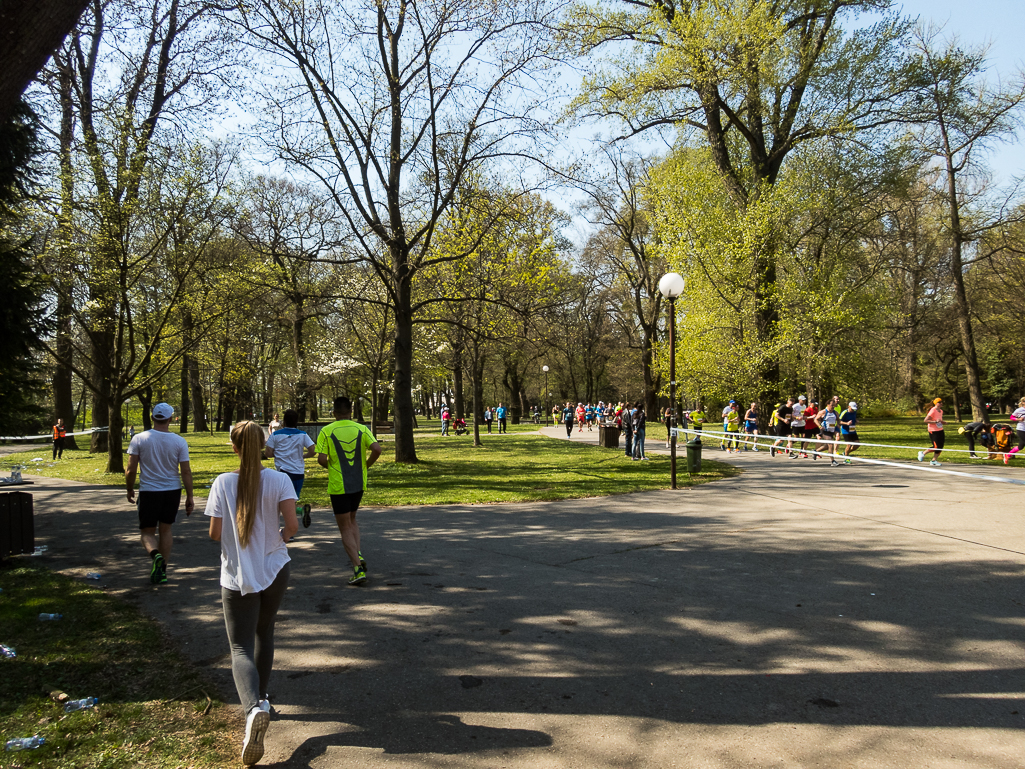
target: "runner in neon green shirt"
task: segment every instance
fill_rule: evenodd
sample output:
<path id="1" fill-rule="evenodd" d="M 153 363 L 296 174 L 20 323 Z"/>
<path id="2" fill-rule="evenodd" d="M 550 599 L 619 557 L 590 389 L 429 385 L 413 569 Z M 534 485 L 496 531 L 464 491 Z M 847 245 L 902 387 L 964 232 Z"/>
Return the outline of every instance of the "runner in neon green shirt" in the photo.
<path id="1" fill-rule="evenodd" d="M 328 491 L 345 550 L 353 566 L 354 572 L 348 584 L 357 585 L 365 583 L 367 565 L 360 548 L 360 532 L 355 518 L 367 483 L 367 470 L 377 461 L 383 450 L 369 429 L 351 419 L 352 406 L 349 399 L 343 396 L 334 400 L 334 414 L 336 421 L 323 428 L 318 436 L 316 447 L 319 465 L 329 470 Z"/>

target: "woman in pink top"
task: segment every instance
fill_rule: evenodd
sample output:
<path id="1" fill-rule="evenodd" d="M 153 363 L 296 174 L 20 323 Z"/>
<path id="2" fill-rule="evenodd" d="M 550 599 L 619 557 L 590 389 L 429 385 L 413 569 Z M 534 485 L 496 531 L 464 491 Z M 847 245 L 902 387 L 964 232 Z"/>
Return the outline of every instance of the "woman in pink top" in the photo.
<path id="1" fill-rule="evenodd" d="M 942 399 L 937 397 L 933 402 L 933 406 L 925 417 L 925 421 L 929 433 L 933 448 L 918 453 L 918 461 L 924 461 L 926 453 L 933 453 L 933 458 L 929 463 L 934 466 L 940 466 L 938 459 L 945 444 L 945 439 L 942 404 Z"/>

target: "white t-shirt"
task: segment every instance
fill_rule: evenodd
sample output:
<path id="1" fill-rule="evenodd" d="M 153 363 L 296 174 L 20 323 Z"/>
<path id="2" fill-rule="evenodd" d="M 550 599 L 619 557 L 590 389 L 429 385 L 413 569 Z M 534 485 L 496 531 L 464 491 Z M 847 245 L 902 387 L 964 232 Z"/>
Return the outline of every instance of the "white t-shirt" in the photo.
<path id="1" fill-rule="evenodd" d="M 189 461 L 188 443 L 176 434 L 151 429 L 137 434 L 131 439 L 128 451 L 129 456 L 140 456 L 140 491 L 174 491 L 182 488 L 179 470 L 179 463 Z"/>
<path id="2" fill-rule="evenodd" d="M 240 592 L 244 595 L 263 591 L 270 586 L 283 566 L 290 561 L 285 544 L 280 536 L 278 504 L 282 501 L 295 501 L 296 497 L 291 480 L 283 473 L 265 468 L 261 474 L 261 483 L 258 509 L 247 547 L 243 549 L 239 546 L 236 518 L 237 496 L 239 474 L 234 472 L 224 473 L 216 478 L 211 488 L 205 511 L 206 516 L 222 519 L 221 546 L 221 586 L 229 590 Z"/>
<path id="3" fill-rule="evenodd" d="M 791 427 L 804 427 L 805 425 L 804 412 L 807 407 L 799 403 L 795 403 L 792 408 L 793 410 L 792 414 Z"/>
<path id="4" fill-rule="evenodd" d="M 306 448 L 316 445 L 311 438 L 304 432 L 295 428 L 282 428 L 271 435 L 266 442 L 266 446 L 273 449 L 275 468 L 280 471 L 295 474 L 304 475 L 305 467 L 303 453 Z"/>

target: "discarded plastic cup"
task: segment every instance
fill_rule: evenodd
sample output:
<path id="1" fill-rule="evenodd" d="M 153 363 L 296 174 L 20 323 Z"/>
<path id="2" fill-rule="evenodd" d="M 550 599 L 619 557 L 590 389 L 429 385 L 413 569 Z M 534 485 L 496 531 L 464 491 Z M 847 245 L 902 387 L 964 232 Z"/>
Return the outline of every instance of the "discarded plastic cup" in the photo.
<path id="1" fill-rule="evenodd" d="M 100 580 L 102 575 L 98 572 L 90 572 L 86 574 L 86 579 L 96 580 Z"/>
<path id="2" fill-rule="evenodd" d="M 0 644 L 0 657 L 7 658 L 16 658 L 16 652 L 14 648 L 4 645 Z"/>
<path id="3" fill-rule="evenodd" d="M 64 712 L 68 713 L 84 709 L 93 708 L 98 702 L 98 698 L 94 697 L 89 697 L 81 699 L 67 702 L 64 707 Z"/>
<path id="4" fill-rule="evenodd" d="M 62 619 L 63 614 L 55 613 L 40 613 L 37 618 L 41 621 L 53 621 Z"/>
<path id="5" fill-rule="evenodd" d="M 36 556 L 41 554 L 47 552 L 48 546 L 44 545 L 36 546 L 36 547 L 31 555 Z"/>
<path id="6" fill-rule="evenodd" d="M 34 749 L 42 746 L 45 742 L 45 738 L 36 735 L 32 737 L 17 738 L 6 741 L 6 751 L 11 752 Z"/>

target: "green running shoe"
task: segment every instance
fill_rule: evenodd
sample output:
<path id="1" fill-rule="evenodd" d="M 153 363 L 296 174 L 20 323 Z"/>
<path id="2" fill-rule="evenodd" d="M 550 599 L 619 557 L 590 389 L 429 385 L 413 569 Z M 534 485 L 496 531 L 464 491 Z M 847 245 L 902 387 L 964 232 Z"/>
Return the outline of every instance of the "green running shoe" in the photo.
<path id="1" fill-rule="evenodd" d="M 166 573 L 162 554 L 158 553 L 152 559 L 150 578 L 152 584 L 158 584 L 163 581 L 166 582 Z"/>
<path id="2" fill-rule="evenodd" d="M 367 578 L 365 570 L 362 568 L 354 570 L 353 576 L 349 578 L 348 583 L 350 585 L 360 585 L 366 582 Z"/>

